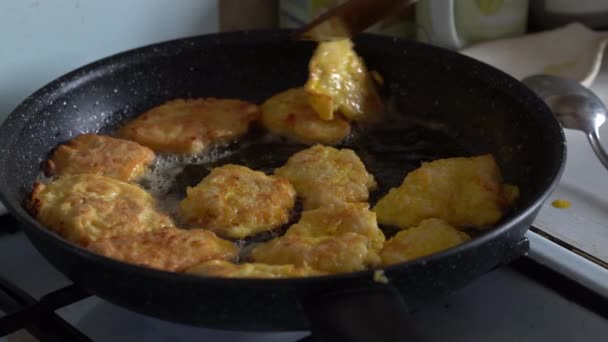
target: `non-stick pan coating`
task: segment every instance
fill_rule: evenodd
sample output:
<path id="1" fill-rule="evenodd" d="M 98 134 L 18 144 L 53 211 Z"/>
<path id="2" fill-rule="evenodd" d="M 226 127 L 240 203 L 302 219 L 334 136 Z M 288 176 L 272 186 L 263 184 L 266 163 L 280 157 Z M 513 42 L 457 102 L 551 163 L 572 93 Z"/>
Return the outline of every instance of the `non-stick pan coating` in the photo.
<path id="1" fill-rule="evenodd" d="M 166 100 L 181 97 L 235 97 L 259 103 L 277 92 L 303 84 L 314 44 L 305 42 L 291 42 L 287 32 L 238 32 L 190 38 L 151 46 L 117 55 L 84 67 L 53 82 L 24 101 L 9 117 L 0 129 L 0 192 L 3 202 L 24 225 L 25 231 L 34 244 L 59 270 L 91 292 L 120 305 L 161 318 L 185 323 L 230 329 L 269 330 L 307 328 L 307 321 L 298 303 L 318 291 L 374 284 L 371 271 L 320 278 L 276 280 L 207 279 L 140 268 L 93 255 L 58 238 L 40 225 L 25 212 L 22 205 L 50 148 L 81 133 L 100 130 L 118 123 Z M 430 297 L 448 293 L 521 252 L 514 248 L 533 220 L 542 202 L 554 187 L 563 167 L 565 150 L 563 132 L 548 108 L 519 82 L 488 66 L 452 52 L 408 41 L 376 36 L 363 36 L 356 40 L 356 48 L 370 68 L 380 72 L 399 113 L 441 130 L 470 154 L 493 153 L 497 158 L 507 182 L 517 184 L 521 190 L 521 199 L 517 207 L 497 229 L 452 250 L 402 265 L 387 267 L 386 272 L 391 285 L 399 289 L 407 303 L 414 307 Z M 397 155 L 401 144 L 412 144 L 411 137 L 396 138 L 391 134 Z"/>

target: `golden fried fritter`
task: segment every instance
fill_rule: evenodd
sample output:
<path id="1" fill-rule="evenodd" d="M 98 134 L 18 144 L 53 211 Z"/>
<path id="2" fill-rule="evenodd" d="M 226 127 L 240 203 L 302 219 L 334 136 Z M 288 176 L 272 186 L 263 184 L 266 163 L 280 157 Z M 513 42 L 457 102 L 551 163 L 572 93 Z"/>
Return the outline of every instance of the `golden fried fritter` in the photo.
<path id="1" fill-rule="evenodd" d="M 490 154 L 467 158 L 461 157 L 436 160 L 428 163 L 423 163 L 421 167 L 409 173 L 399 187 L 392 189 L 379 201 L 374 209 L 378 216 L 378 221 L 383 224 L 393 225 L 404 228 L 415 226 L 425 219 L 430 218 L 440 218 L 452 225 L 459 227 L 465 226 L 480 229 L 485 229 L 500 220 L 508 206 L 508 200 L 504 194 L 501 174 L 498 165 Z"/>
<path id="2" fill-rule="evenodd" d="M 332 273 L 349 272 L 362 270 L 369 266 L 377 265 L 380 261 L 378 253 L 384 242 L 384 235 L 377 225 L 375 215 L 368 209 L 368 205 L 364 203 L 343 203 L 323 207 L 318 209 L 303 212 L 300 221 L 289 228 L 285 235 L 254 247 L 251 252 L 251 257 L 257 262 L 280 265 L 291 264 L 298 266 L 308 266 L 321 271 Z"/>
<path id="3" fill-rule="evenodd" d="M 382 114 L 384 107 L 382 100 L 377 92 L 373 77 L 367 70 L 364 62 L 354 51 L 352 42 L 346 39 L 319 43 L 309 63 L 309 78 L 305 85 L 306 91 L 309 95 L 309 103 L 323 120 L 331 120 L 337 110 L 350 120 L 374 120 L 379 118 Z"/>
<path id="4" fill-rule="evenodd" d="M 107 177 L 89 174 L 63 176 L 47 185 L 38 183 L 35 187 L 28 205 L 28 209 L 37 220 L 66 239 L 81 245 L 86 245 L 99 239 L 122 235 L 136 234 L 141 232 L 173 226 L 173 222 L 169 217 L 158 212 L 155 207 L 156 203 L 154 198 L 139 186 Z"/>
<path id="5" fill-rule="evenodd" d="M 333 144 L 338 142 L 345 138 L 350 132 L 350 125 L 345 119 L 340 116 L 336 116 L 330 120 L 322 120 L 310 105 L 309 106 L 307 95 L 303 88 L 293 88 L 275 95 L 264 102 L 262 106 L 262 123 L 268 130 L 278 135 L 285 136 L 306 144 L 322 143 L 323 144 Z"/>
<path id="6" fill-rule="evenodd" d="M 285 165 L 275 170 L 275 174 L 289 180 L 294 186 L 299 195 L 303 197 L 305 210 L 315 209 L 332 203 L 343 202 L 362 202 L 368 200 L 370 190 L 374 189 L 376 185 L 373 175 L 369 174 L 364 165 L 354 151 L 349 149 L 339 149 L 318 145 L 298 152 L 291 156 Z"/>
<path id="7" fill-rule="evenodd" d="M 327 273 L 318 271 L 308 267 L 300 267 L 292 265 L 271 265 L 260 263 L 247 263 L 235 264 L 230 262 L 218 260 L 214 260 L 199 264 L 187 270 L 186 273 L 203 276 L 214 277 L 243 278 L 287 278 L 313 276 L 319 276 Z"/>
<path id="8" fill-rule="evenodd" d="M 145 266 L 162 270 L 179 272 L 202 262 L 219 259 L 224 260 L 234 259 L 237 255 L 239 249 L 234 243 L 217 237 L 213 232 L 201 229 L 191 229 L 166 228 L 133 235 L 111 237 L 99 240 L 90 244 L 87 248 L 96 253 L 125 262 Z"/>
<path id="9" fill-rule="evenodd" d="M 517 200 L 518 200 L 520 195 L 520 191 L 518 187 L 514 185 L 508 184 L 504 184 L 503 187 L 503 193 L 509 207 L 513 206 Z"/>
<path id="10" fill-rule="evenodd" d="M 204 98 L 206 99 L 179 99 L 170 101 L 149 110 L 128 123 L 119 130 L 118 135 L 124 138 L 133 140 L 158 152 L 187 153 L 200 153 L 212 144 L 226 141 L 246 133 L 251 122 L 259 119 L 260 113 L 258 106 L 249 102 L 233 99 Z"/>
<path id="11" fill-rule="evenodd" d="M 383 264 L 391 264 L 404 262 L 436 253 L 463 243 L 471 239 L 467 233 L 459 231 L 442 220 L 432 218 L 422 221 L 418 226 L 401 231 L 395 236 L 387 241 L 380 253 Z"/>
<path id="12" fill-rule="evenodd" d="M 273 176 L 268 176 L 262 172 L 252 170 L 243 166 L 229 164 L 214 169 L 196 187 L 187 189 L 187 196 L 180 204 L 180 214 L 184 221 L 190 224 L 212 230 L 222 236 L 240 239 L 261 232 L 270 230 L 288 222 L 291 211 L 294 206 L 296 193 L 292 185 L 285 179 Z"/>
<path id="13" fill-rule="evenodd" d="M 375 251 L 379 251 L 383 246 L 385 239 L 383 232 L 378 228 L 376 216 L 374 212 L 369 210 L 370 207 L 368 203 L 339 203 L 317 209 L 302 212 L 301 219 L 296 223 L 290 226 L 287 232 L 288 235 L 294 235 L 315 237 L 324 236 L 336 236 L 348 233 L 355 233 L 364 236 L 370 240 L 371 248 Z"/>
<path id="14" fill-rule="evenodd" d="M 370 249 L 370 240 L 363 236 L 355 233 L 346 233 L 339 236 L 327 236 L 313 237 L 294 235 L 285 235 L 260 245 L 252 250 L 252 257 L 257 262 L 280 265 L 293 264 L 300 266 L 309 266 L 319 270 L 331 273 L 350 272 L 362 270 L 368 266 L 377 265 L 380 261 L 378 254 Z"/>
<path id="15" fill-rule="evenodd" d="M 152 150 L 135 142 L 90 133 L 80 135 L 57 148 L 47 162 L 45 172 L 47 176 L 59 175 L 58 176 L 88 173 L 109 177 L 124 181 L 130 181 L 134 180 L 143 174 L 147 166 L 153 162 L 155 155 Z"/>

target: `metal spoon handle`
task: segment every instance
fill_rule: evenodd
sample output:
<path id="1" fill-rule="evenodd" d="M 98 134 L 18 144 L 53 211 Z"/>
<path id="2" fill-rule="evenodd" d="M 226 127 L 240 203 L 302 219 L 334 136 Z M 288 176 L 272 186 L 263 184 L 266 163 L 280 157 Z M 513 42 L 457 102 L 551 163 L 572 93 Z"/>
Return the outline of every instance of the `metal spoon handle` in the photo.
<path id="1" fill-rule="evenodd" d="M 588 133 L 587 137 L 593 150 L 597 156 L 598 158 L 604 166 L 604 167 L 608 169 L 608 154 L 601 144 L 599 137 L 599 132 L 596 130 L 593 131 Z"/>
<path id="2" fill-rule="evenodd" d="M 555 76 L 547 75 L 534 75 L 521 80 L 525 84 L 541 98 L 553 112 L 564 128 L 567 128 L 582 131 L 586 134 L 590 144 L 596 155 L 605 168 L 608 169 L 608 155 L 600 142 L 599 128 L 606 120 L 608 110 L 600 98 L 588 88 L 582 86 L 579 82 Z"/>

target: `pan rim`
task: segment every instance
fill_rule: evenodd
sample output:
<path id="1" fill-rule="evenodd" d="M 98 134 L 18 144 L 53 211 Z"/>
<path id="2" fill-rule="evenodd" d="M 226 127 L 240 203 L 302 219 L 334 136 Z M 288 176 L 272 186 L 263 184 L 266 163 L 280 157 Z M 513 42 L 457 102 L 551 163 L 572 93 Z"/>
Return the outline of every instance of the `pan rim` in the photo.
<path id="1" fill-rule="evenodd" d="M 8 196 L 4 187 L 0 187 L 0 198 L 10 212 L 23 224 L 27 234 L 36 229 L 37 234 L 62 248 L 94 263 L 104 263 L 120 272 L 137 273 L 142 276 L 153 279 L 171 277 L 173 281 L 207 284 L 226 284 L 227 279 L 236 286 L 267 286 L 271 284 L 282 286 L 287 283 L 297 286 L 303 286 L 331 280 L 343 280 L 372 278 L 376 270 L 383 270 L 390 279 L 390 273 L 397 270 L 419 264 L 425 264 L 488 242 L 530 217 L 545 201 L 557 186 L 565 167 L 566 148 L 564 131 L 545 104 L 520 82 L 509 75 L 487 64 L 463 55 L 456 56 L 454 52 L 441 48 L 405 39 L 365 33 L 354 41 L 365 41 L 371 37 L 383 44 L 404 44 L 421 48 L 455 58 L 484 70 L 491 70 L 494 77 L 502 77 L 508 86 L 518 87 L 528 94 L 528 99 L 553 118 L 554 127 L 549 129 L 556 129 L 560 139 L 560 157 L 554 161 L 560 166 L 555 168 L 548 185 L 527 208 L 478 237 L 458 246 L 411 261 L 353 272 L 318 276 L 287 278 L 239 278 L 209 277 L 164 271 L 127 263 L 96 254 L 62 238 L 38 222 L 21 206 L 17 206 Z M 11 123 L 20 114 L 27 111 L 36 111 L 37 106 L 36 102 L 42 99 L 51 100 L 52 93 L 59 93 L 62 87 L 72 87 L 95 77 L 98 73 L 117 61 L 129 58 L 131 63 L 136 63 L 138 59 L 132 59 L 135 54 L 143 58 L 154 52 L 163 54 L 162 50 L 185 44 L 192 44 L 196 41 L 211 41 L 223 39 L 222 44 L 256 44 L 260 42 L 279 42 L 289 38 L 293 30 L 257 30 L 224 32 L 184 37 L 141 46 L 113 54 L 84 65 L 49 82 L 23 100 L 8 116 L 0 128 L 0 140 L 8 141 L 15 140 L 4 137 L 8 133 L 18 134 L 18 130 L 9 131 Z M 0 155 L 0 165 L 6 164 L 8 152 Z M 243 35 L 252 38 L 249 42 L 242 40 Z"/>

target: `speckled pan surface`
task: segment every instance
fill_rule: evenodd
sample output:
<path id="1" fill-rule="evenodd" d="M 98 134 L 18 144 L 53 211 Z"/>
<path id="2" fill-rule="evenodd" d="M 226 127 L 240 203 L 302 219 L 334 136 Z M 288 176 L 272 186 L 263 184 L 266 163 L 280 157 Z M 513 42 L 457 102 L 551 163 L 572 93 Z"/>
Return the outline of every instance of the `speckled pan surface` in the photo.
<path id="1" fill-rule="evenodd" d="M 288 31 L 228 33 L 182 39 L 126 52 L 83 67 L 49 84 L 25 100 L 0 127 L 0 196 L 11 212 L 21 221 L 34 245 L 60 270 L 89 291 L 120 305 L 161 318 L 185 323 L 233 329 L 276 330 L 305 328 L 308 322 L 299 304 L 318 291 L 373 285 L 372 271 L 320 278 L 288 280 L 240 280 L 210 279 L 160 272 L 124 264 L 94 255 L 63 241 L 43 228 L 24 211 L 22 204 L 44 160 L 53 146 L 83 132 L 105 131 L 151 107 L 177 97 L 234 97 L 259 103 L 280 91 L 303 84 L 314 44 L 290 41 Z M 391 102 L 402 115 L 448 135 L 471 153 L 494 153 L 505 175 L 505 181 L 521 186 L 522 199 L 518 207 L 497 229 L 455 249 L 416 261 L 387 268 L 388 286 L 397 288 L 408 304 L 415 307 L 429 297 L 447 293 L 521 252 L 515 247 L 534 218 L 540 205 L 553 188 L 561 173 L 565 155 L 563 131 L 544 104 L 516 80 L 491 67 L 455 53 L 409 41 L 373 36 L 363 36 L 356 40 L 356 48 L 371 69 L 378 71 L 384 76 Z M 398 155 L 417 143 L 416 132 L 404 131 L 403 135 L 391 138 L 395 149 L 386 153 Z"/>

